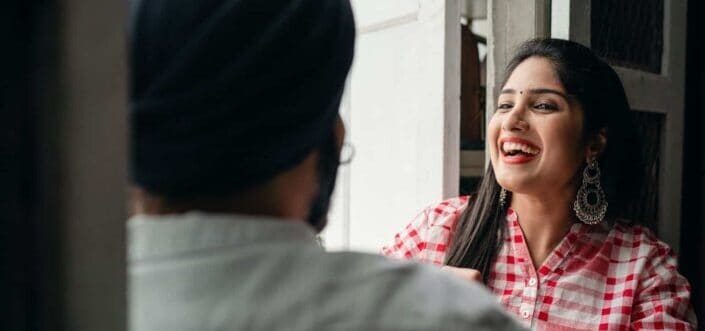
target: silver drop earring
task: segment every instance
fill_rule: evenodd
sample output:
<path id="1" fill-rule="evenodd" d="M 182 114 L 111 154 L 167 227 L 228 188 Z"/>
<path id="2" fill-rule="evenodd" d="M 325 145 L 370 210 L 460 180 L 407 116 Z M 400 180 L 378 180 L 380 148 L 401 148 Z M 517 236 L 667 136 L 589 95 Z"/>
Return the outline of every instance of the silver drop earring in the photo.
<path id="1" fill-rule="evenodd" d="M 507 191 L 503 188 L 501 188 L 499 195 L 499 204 L 500 208 L 504 208 L 506 206 L 507 202 Z"/>
<path id="2" fill-rule="evenodd" d="M 596 159 L 591 159 L 583 171 L 582 183 L 577 193 L 576 199 L 573 205 L 573 209 L 581 222 L 591 225 L 597 224 L 603 221 L 607 210 L 608 204 L 605 193 L 601 187 L 600 180 L 601 173 L 598 163 Z"/>

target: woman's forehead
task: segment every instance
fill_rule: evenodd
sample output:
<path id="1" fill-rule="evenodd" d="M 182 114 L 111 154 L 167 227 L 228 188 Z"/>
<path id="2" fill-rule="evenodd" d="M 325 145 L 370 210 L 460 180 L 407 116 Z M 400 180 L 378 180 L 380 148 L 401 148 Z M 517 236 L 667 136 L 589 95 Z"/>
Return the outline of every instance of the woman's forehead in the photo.
<path id="1" fill-rule="evenodd" d="M 512 90 L 518 93 L 529 93 L 530 91 L 551 90 L 567 94 L 556 72 L 553 64 L 547 59 L 540 57 L 530 57 L 522 62 L 516 67 L 503 87 L 503 90 Z"/>

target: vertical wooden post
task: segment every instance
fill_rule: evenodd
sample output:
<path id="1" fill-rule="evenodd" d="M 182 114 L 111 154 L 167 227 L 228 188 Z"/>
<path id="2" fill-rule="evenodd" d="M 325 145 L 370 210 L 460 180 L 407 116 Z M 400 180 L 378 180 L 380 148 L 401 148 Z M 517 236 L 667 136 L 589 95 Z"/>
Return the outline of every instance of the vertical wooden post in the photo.
<path id="1" fill-rule="evenodd" d="M 456 0 L 446 0 L 445 5 L 445 14 L 444 73 L 444 125 L 443 182 L 443 189 L 442 194 L 443 198 L 457 197 L 459 190 L 460 168 L 460 110 L 461 60 L 460 1 Z"/>
<path id="2" fill-rule="evenodd" d="M 43 32 L 55 35 L 57 60 L 47 59 L 49 65 L 54 67 L 55 76 L 41 83 L 45 87 L 56 89 L 42 102 L 38 118 L 38 160 L 40 179 L 39 223 L 49 225 L 56 230 L 46 234 L 54 243 L 54 247 L 44 247 L 43 255 L 53 254 L 56 259 L 58 277 L 53 280 L 59 294 L 58 307 L 46 308 L 57 311 L 59 325 L 42 325 L 41 330 L 94 330 L 117 331 L 126 329 L 126 244 L 125 235 L 127 179 L 127 71 L 126 65 L 127 23 L 127 1 L 107 1 L 57 0 L 57 20 Z"/>

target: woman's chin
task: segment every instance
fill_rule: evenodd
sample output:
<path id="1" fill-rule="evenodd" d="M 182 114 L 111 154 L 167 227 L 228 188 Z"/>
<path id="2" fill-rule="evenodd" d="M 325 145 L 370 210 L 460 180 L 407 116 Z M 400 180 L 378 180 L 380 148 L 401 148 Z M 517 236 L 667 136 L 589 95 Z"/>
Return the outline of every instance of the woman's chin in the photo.
<path id="1" fill-rule="evenodd" d="M 497 182 L 505 189 L 511 192 L 531 192 L 533 187 L 536 187 L 536 181 L 534 177 L 527 174 L 523 175 L 515 174 L 503 176 L 497 176 Z"/>

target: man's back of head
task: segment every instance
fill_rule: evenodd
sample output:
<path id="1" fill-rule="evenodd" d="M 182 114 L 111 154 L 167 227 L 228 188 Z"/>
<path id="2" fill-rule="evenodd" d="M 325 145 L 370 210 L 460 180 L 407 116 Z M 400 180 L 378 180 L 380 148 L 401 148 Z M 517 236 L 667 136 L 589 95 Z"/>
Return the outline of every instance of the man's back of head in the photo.
<path id="1" fill-rule="evenodd" d="M 354 41 L 354 23 L 349 3 L 345 1 L 298 1 L 203 0 L 197 1 L 143 0 L 133 8 L 131 64 L 132 181 L 139 190 L 138 203 L 166 212 L 193 209 L 254 213 L 297 218 L 302 215 L 281 215 L 281 204 L 290 204 L 292 194 L 304 205 L 314 200 L 327 200 L 334 176 L 341 132 L 336 133 L 337 115 L 345 80 L 352 61 Z M 324 182 L 312 188 L 301 182 L 277 181 L 277 177 L 303 164 L 307 158 L 320 151 L 313 169 L 298 169 L 297 177 L 315 176 L 308 182 Z M 242 205 L 246 210 L 233 210 L 235 205 Z M 281 192 L 290 199 L 280 199 Z M 253 195 L 260 195 L 253 204 Z"/>
<path id="2" fill-rule="evenodd" d="M 129 221 L 129 305 L 131 330 L 449 330 L 464 328 L 481 330 L 517 328 L 486 291 L 450 277 L 433 268 L 410 263 L 392 262 L 380 256 L 351 253 L 327 253 L 315 242 L 315 233 L 325 227 L 325 216 L 335 180 L 344 131 L 337 112 L 352 59 L 355 29 L 349 0 L 143 0 L 134 6 L 131 34 L 131 179 L 135 188 L 136 215 Z"/>

